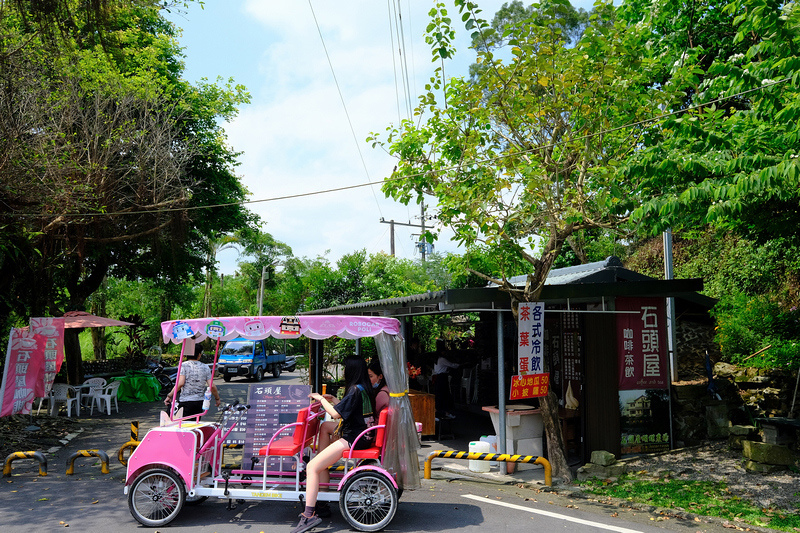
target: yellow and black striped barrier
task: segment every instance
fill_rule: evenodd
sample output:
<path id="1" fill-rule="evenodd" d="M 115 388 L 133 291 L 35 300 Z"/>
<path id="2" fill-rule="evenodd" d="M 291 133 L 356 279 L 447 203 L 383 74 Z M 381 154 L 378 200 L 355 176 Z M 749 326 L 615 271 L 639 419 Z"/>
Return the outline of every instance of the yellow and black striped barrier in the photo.
<path id="1" fill-rule="evenodd" d="M 433 459 L 437 457 L 444 458 L 495 461 L 501 462 L 530 463 L 543 465 L 545 477 L 545 484 L 552 487 L 552 475 L 551 466 L 548 460 L 542 457 L 478 452 L 456 451 L 446 451 L 438 450 L 430 453 L 425 460 L 424 469 L 424 479 L 431 479 L 431 464 Z"/>
<path id="2" fill-rule="evenodd" d="M 25 451 L 23 452 L 14 452 L 7 456 L 3 469 L 3 476 L 5 477 L 11 475 L 11 464 L 14 460 L 28 458 L 36 459 L 39 463 L 39 476 L 47 476 L 47 460 L 41 452 L 35 451 Z"/>
<path id="3" fill-rule="evenodd" d="M 106 452 L 102 450 L 92 449 L 94 450 L 79 450 L 70 456 L 70 457 L 67 461 L 67 466 L 66 475 L 70 475 L 74 474 L 74 462 L 77 457 L 98 457 L 101 461 L 101 471 L 104 475 L 109 473 L 109 458 Z"/>
<path id="4" fill-rule="evenodd" d="M 138 439 L 139 423 L 138 421 L 131 421 L 131 437 L 129 441 L 122 445 L 118 452 L 117 457 L 119 461 L 123 466 L 127 466 L 127 460 L 124 454 L 125 450 L 130 449 L 131 455 L 140 442 Z"/>

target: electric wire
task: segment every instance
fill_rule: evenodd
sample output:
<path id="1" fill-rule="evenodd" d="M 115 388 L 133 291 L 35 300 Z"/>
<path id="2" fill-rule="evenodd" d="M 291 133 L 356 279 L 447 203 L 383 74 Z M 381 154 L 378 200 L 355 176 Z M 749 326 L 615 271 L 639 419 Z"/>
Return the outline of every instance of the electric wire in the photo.
<path id="1" fill-rule="evenodd" d="M 370 177 L 364 157 L 346 104 L 329 53 L 314 10 L 311 0 L 308 0 L 309 7 L 326 56 L 339 97 L 355 144 L 366 176 L 369 184 Z M 382 217 L 382 212 L 380 204 L 373 187 L 371 190 L 380 214 Z"/>
<path id="2" fill-rule="evenodd" d="M 422 176 L 431 172 L 441 173 L 462 168 L 463 164 L 439 168 L 435 170 L 408 174 L 403 176 L 385 178 L 381 181 L 369 181 L 362 183 L 275 197 L 199 206 L 190 206 L 149 210 L 115 212 L 79 213 L 62 213 L 56 215 L 65 217 L 139 215 L 175 212 L 182 212 L 203 209 L 210 209 L 240 205 L 247 205 L 307 197 L 379 185 L 388 182 Z M 571 142 L 580 141 L 626 129 L 660 122 L 673 116 L 677 116 L 735 98 L 763 90 L 792 80 L 791 76 L 786 78 L 762 84 L 761 86 L 739 92 L 732 95 L 723 96 L 705 103 L 699 104 L 646 119 L 604 130 L 575 137 Z M 512 154 L 503 154 L 488 158 L 473 161 L 472 164 L 479 164 L 490 163 L 507 158 L 538 151 L 544 148 L 554 148 L 567 141 L 565 141 L 538 146 L 527 150 L 521 150 Z M 9 212 L 3 215 L 8 216 L 39 218 L 50 218 L 54 214 L 22 213 Z"/>
<path id="3" fill-rule="evenodd" d="M 390 49 L 392 60 L 394 84 L 395 88 L 395 94 L 398 118 L 398 123 L 402 121 L 402 117 L 400 109 L 400 94 L 398 84 L 398 68 L 395 56 L 394 49 L 395 44 L 394 39 L 394 28 L 393 26 L 394 18 L 392 14 L 391 0 L 387 0 L 387 11 L 390 40 Z"/>

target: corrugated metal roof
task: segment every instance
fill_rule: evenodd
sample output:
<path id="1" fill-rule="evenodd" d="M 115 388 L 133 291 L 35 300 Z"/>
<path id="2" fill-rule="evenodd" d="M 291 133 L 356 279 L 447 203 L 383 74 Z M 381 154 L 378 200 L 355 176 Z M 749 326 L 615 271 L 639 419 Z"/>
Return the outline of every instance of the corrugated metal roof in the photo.
<path id="1" fill-rule="evenodd" d="M 453 293 L 459 294 L 497 288 L 496 284 L 489 284 L 485 289 L 457 289 L 446 291 L 431 291 L 420 294 L 351 304 L 299 313 L 300 314 L 354 314 L 390 316 L 444 312 L 451 312 L 455 309 L 453 303 L 448 301 L 448 292 L 453 300 Z M 659 282 L 653 278 L 626 269 L 619 258 L 611 256 L 602 261 L 569 267 L 551 270 L 544 285 L 590 285 L 595 287 L 599 284 L 649 280 Z M 704 305 L 711 306 L 711 299 L 696 293 L 685 294 L 681 297 L 702 300 Z M 527 275 L 508 278 L 511 283 L 517 286 L 522 286 L 526 283 Z M 460 304 L 466 311 L 470 306 L 462 296 L 459 301 L 465 300 Z M 473 305 L 487 305 L 487 301 L 473 301 Z"/>

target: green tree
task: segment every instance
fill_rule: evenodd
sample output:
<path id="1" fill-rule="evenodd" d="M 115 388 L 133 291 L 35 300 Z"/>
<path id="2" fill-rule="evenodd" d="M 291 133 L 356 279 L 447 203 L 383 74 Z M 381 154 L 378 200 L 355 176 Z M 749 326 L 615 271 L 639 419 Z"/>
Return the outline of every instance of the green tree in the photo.
<path id="1" fill-rule="evenodd" d="M 800 11 L 795 1 L 769 0 L 728 0 L 693 3 L 661 3 L 662 9 L 651 11 L 649 3 L 634 1 L 623 5 L 623 16 L 651 29 L 654 55 L 663 61 L 662 76 L 653 81 L 679 89 L 681 97 L 671 102 L 666 111 L 678 111 L 648 133 L 641 150 L 625 166 L 627 176 L 643 176 L 647 201 L 633 213 L 634 219 L 642 222 L 655 233 L 666 228 L 698 228 L 710 223 L 762 241 L 781 236 L 798 243 L 796 227 L 800 219 L 800 170 L 796 151 L 800 134 L 800 103 L 797 74 L 800 67 Z"/>
<path id="2" fill-rule="evenodd" d="M 230 119 L 247 96 L 240 86 L 201 83 L 194 87 L 179 78 L 182 67 L 172 25 L 160 16 L 158 3 L 145 1 L 110 5 L 101 20 L 90 13 L 96 3 L 57 3 L 70 8 L 69 31 L 61 31 L 58 39 L 48 40 L 36 22 L 41 14 L 24 1 L 0 6 L 0 105 L 1 147 L 5 156 L 0 161 L 0 233 L 11 252 L 0 264 L 0 276 L 6 295 L 0 303 L 0 322 L 40 315 L 60 316 L 66 310 L 82 308 L 107 275 L 130 279 L 156 279 L 173 287 L 200 273 L 206 261 L 206 237 L 218 231 L 229 232 L 253 221 L 240 204 L 246 193 L 233 171 L 235 154 L 226 146 L 218 120 Z M 66 343 L 69 380 L 80 379 L 80 357 L 71 331 Z"/>
<path id="3" fill-rule="evenodd" d="M 383 188 L 387 195 L 405 203 L 430 195 L 437 199 L 437 217 L 455 232 L 457 241 L 467 245 L 484 244 L 508 264 L 522 257 L 531 269 L 525 289 L 516 289 L 505 279 L 490 278 L 510 293 L 514 310 L 519 302 L 537 300 L 547 274 L 569 238 L 582 229 L 618 227 L 634 205 L 638 185 L 635 180 L 619 181 L 615 170 L 641 140 L 643 129 L 629 126 L 651 117 L 662 103 L 662 93 L 648 87 L 650 63 L 641 59 L 642 36 L 638 28 L 616 20 L 612 4 L 599 2 L 583 37 L 572 47 L 558 22 L 568 9 L 568 2 L 554 1 L 537 5 L 540 15 L 504 29 L 502 42 L 507 44 L 509 61 L 500 60 L 490 49 L 478 49 L 478 64 L 486 66 L 475 80 L 447 79 L 438 68 L 416 110 L 417 119 L 389 128 L 386 140 L 370 137 L 398 158 L 397 168 Z M 554 475 L 568 479 L 572 477 L 564 456 L 563 438 L 558 422 L 556 397 L 552 394 L 541 401 Z M 442 3 L 431 10 L 427 36 L 436 63 L 453 55 L 451 21 Z M 475 2 L 456 0 L 460 16 L 475 40 L 492 28 L 478 17 Z"/>

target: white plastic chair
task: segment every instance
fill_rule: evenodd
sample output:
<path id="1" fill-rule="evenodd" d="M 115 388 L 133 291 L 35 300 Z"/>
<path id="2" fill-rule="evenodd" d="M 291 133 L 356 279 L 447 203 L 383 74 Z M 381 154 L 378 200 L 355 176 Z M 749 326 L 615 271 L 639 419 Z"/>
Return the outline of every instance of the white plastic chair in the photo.
<path id="1" fill-rule="evenodd" d="M 96 396 L 102 393 L 103 390 L 107 383 L 105 379 L 100 377 L 87 378 L 83 383 L 83 385 L 92 385 L 88 390 L 85 389 L 81 396 L 82 402 L 85 407 L 90 407 L 93 403 Z"/>
<path id="2" fill-rule="evenodd" d="M 63 403 L 66 407 L 68 417 L 71 417 L 72 409 L 74 405 L 77 413 L 78 409 L 78 401 L 77 397 L 70 397 L 70 392 L 75 390 L 69 385 L 61 383 L 55 383 L 52 387 L 49 397 L 51 414 L 55 416 L 57 413 L 57 408 L 59 404 Z"/>
<path id="3" fill-rule="evenodd" d="M 94 405 L 98 406 L 99 411 L 103 412 L 103 406 L 105 405 L 107 414 L 111 415 L 111 405 L 112 399 L 117 412 L 119 412 L 118 406 L 117 395 L 118 389 L 121 383 L 120 381 L 113 381 L 103 388 L 101 393 L 94 397 L 92 407 L 90 411 L 90 415 L 93 414 Z"/>

